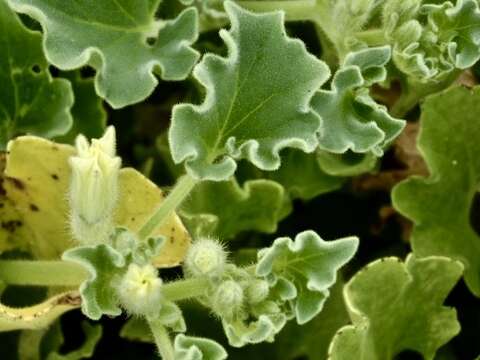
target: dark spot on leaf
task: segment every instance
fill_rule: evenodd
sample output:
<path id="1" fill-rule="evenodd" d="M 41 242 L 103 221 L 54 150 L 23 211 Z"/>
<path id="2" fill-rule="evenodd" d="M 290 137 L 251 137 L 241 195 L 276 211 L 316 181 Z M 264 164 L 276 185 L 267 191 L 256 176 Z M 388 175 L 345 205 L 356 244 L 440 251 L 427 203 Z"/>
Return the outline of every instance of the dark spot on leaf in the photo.
<path id="1" fill-rule="evenodd" d="M 5 230 L 11 233 L 15 232 L 17 228 L 23 225 L 22 221 L 18 220 L 10 220 L 8 221 L 2 221 L 1 223 L 1 227 Z"/>
<path id="2" fill-rule="evenodd" d="M 156 42 L 156 38 L 154 37 L 147 37 L 146 42 L 147 45 L 154 46 Z"/>
<path id="3" fill-rule="evenodd" d="M 174 242 L 174 238 L 172 237 L 170 237 L 170 243 L 173 244 Z"/>
<path id="4" fill-rule="evenodd" d="M 16 178 L 12 177 L 6 177 L 6 179 L 12 183 L 18 190 L 24 190 L 25 188 L 25 187 L 24 183 L 20 180 Z"/>
<path id="5" fill-rule="evenodd" d="M 57 151 L 59 150 L 58 146 L 54 145 L 52 146 L 52 150 Z"/>
<path id="6" fill-rule="evenodd" d="M 35 204 L 30 204 L 30 208 L 31 210 L 36 212 L 39 211 L 38 205 L 37 207 Z"/>
<path id="7" fill-rule="evenodd" d="M 55 180 L 59 180 L 59 178 L 57 174 L 51 174 L 51 177 Z"/>

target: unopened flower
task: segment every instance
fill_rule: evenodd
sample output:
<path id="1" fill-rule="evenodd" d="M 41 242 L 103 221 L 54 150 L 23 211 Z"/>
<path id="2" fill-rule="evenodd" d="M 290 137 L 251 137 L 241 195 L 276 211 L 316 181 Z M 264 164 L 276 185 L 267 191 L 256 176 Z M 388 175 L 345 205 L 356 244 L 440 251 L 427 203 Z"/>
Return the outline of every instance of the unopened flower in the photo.
<path id="1" fill-rule="evenodd" d="M 92 139 L 91 145 L 83 135 L 79 135 L 76 140 L 77 155 L 69 158 L 72 174 L 69 194 L 71 213 L 71 227 L 74 237 L 79 241 L 85 243 L 103 243 L 107 241 L 113 229 L 112 217 L 116 204 L 118 193 L 118 175 L 122 160 L 116 154 L 115 129 L 110 125 L 101 139 Z"/>
<path id="2" fill-rule="evenodd" d="M 222 244 L 217 241 L 210 239 L 199 239 L 192 244 L 187 252 L 184 265 L 184 269 L 187 275 L 192 276 L 200 276 L 204 275 L 209 276 L 214 276 L 221 275 L 226 264 L 227 256 Z"/>

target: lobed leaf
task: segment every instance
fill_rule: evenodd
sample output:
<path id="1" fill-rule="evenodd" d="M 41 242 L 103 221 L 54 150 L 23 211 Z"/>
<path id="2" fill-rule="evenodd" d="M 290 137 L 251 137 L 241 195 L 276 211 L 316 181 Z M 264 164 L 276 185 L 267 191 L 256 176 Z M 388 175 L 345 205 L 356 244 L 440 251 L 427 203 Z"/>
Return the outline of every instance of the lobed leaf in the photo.
<path id="1" fill-rule="evenodd" d="M 5 150 L 8 140 L 20 134 L 28 133 L 49 138 L 67 133 L 72 124 L 72 117 L 70 113 L 73 103 L 73 94 L 69 81 L 62 79 L 53 79 L 49 71 L 47 62 L 43 54 L 41 46 L 41 34 L 30 30 L 25 27 L 15 13 L 10 10 L 5 0 L 0 0 L 0 7 L 0 68 L 0 81 L 2 85 L 0 91 L 0 150 Z"/>
<path id="2" fill-rule="evenodd" d="M 95 86 L 98 94 L 109 102 L 115 109 L 141 101 L 151 94 L 158 82 L 154 74 L 159 72 L 163 80 L 184 80 L 200 55 L 190 47 L 195 42 L 198 34 L 197 11 L 192 8 L 185 9 L 176 19 L 162 22 L 155 19 L 155 13 L 161 0 L 105 0 L 100 3 L 94 0 L 77 1 L 49 0 L 7 0 L 15 11 L 27 14 L 40 22 L 44 31 L 44 51 L 49 62 L 63 70 L 75 69 L 88 64 L 96 69 Z"/>
<path id="3" fill-rule="evenodd" d="M 460 326 L 456 318 L 456 311 L 442 305 L 449 292 L 462 275 L 463 266 L 459 262 L 443 257 L 430 257 L 418 259 L 413 255 L 409 255 L 404 264 L 396 258 L 384 258 L 371 263 L 358 272 L 349 282 L 344 289 L 344 296 L 353 324 L 341 328 L 334 337 L 329 350 L 329 360 L 351 359 L 351 354 L 361 354 L 362 358 L 372 360 L 387 360 L 392 359 L 403 350 L 417 351 L 427 360 L 433 359 L 436 351 L 460 331 Z"/>
<path id="4" fill-rule="evenodd" d="M 286 237 L 276 239 L 271 247 L 259 251 L 256 272 L 257 276 L 269 277 L 274 282 L 281 280 L 293 288 L 296 295 L 294 302 L 294 313 L 298 324 L 303 324 L 309 321 L 321 311 L 325 301 L 329 295 L 329 288 L 335 283 L 337 270 L 352 258 L 358 246 L 358 238 L 350 237 L 328 242 L 323 240 L 314 231 L 305 231 L 296 235 L 295 242 Z"/>
<path id="5" fill-rule="evenodd" d="M 67 159 L 74 154 L 74 147 L 58 144 L 36 137 L 27 136 L 17 138 L 9 143 L 7 161 L 3 185 L 8 199 L 15 203 L 15 208 L 23 220 L 23 228 L 28 228 L 31 236 L 23 240 L 34 257 L 41 259 L 58 259 L 66 248 L 71 248 L 74 244 L 68 231 L 68 203 L 66 195 L 70 181 L 70 169 Z M 162 191 L 154 184 L 134 169 L 122 168 L 119 177 L 119 195 L 118 204 L 115 214 L 115 224 L 126 227 L 133 231 L 137 231 L 163 199 Z M 161 254 L 155 261 L 156 265 L 162 267 L 175 266 L 181 261 L 190 242 L 188 234 L 177 216 L 173 215 L 155 231 L 154 236 L 163 236 L 168 240 Z M 20 234 L 17 230 L 13 236 L 23 236 L 25 229 Z"/>
<path id="6" fill-rule="evenodd" d="M 82 283 L 79 290 L 82 298 L 82 312 L 91 319 L 98 321 L 103 314 L 113 316 L 117 316 L 121 314 L 121 310 L 118 304 L 116 293 L 112 283 L 119 272 L 126 264 L 123 255 L 108 245 L 101 244 L 94 246 L 83 246 L 74 248 L 66 251 L 62 256 L 63 260 L 75 262 L 84 267 L 89 273 L 89 278 Z"/>
<path id="7" fill-rule="evenodd" d="M 224 240 L 232 238 L 240 232 L 247 230 L 254 230 L 269 233 L 274 232 L 280 219 L 283 204 L 284 190 L 282 186 L 273 181 L 263 179 L 246 181 L 242 188 L 234 177 L 230 181 L 216 182 L 205 181 L 197 185 L 189 197 L 182 206 L 181 214 L 191 233 L 198 237 L 204 236 L 218 238 Z"/>
<path id="8" fill-rule="evenodd" d="M 208 53 L 194 69 L 194 76 L 206 88 L 206 96 L 202 105 L 182 104 L 174 107 L 169 139 L 173 159 L 177 163 L 185 162 L 186 168 L 193 176 L 206 180 L 226 180 L 235 172 L 237 159 L 245 158 L 261 169 L 274 170 L 280 166 L 279 151 L 286 147 L 295 147 L 307 152 L 313 151 L 317 144 L 316 134 L 321 120 L 308 106 L 314 91 L 324 83 L 329 74 L 328 67 L 307 52 L 302 41 L 289 39 L 285 32 L 282 12 L 254 14 L 242 9 L 230 1 L 225 1 L 225 8 L 232 24 L 230 31 L 221 30 L 220 35 L 228 47 L 228 56 L 224 58 Z"/>
<path id="9" fill-rule="evenodd" d="M 385 80 L 387 73 L 385 67 L 390 59 L 390 47 L 369 48 L 348 54 L 340 69 L 336 73 L 332 81 L 331 90 L 319 90 L 312 99 L 312 107 L 322 118 L 322 126 L 319 137 L 319 148 L 329 152 L 341 154 L 349 150 L 358 153 L 372 152 L 377 156 L 381 156 L 385 147 L 399 134 L 405 125 L 405 121 L 391 117 L 385 107 L 376 103 L 370 96 L 367 87 Z"/>
<path id="10" fill-rule="evenodd" d="M 411 240 L 414 253 L 419 256 L 441 255 L 460 260 L 465 265 L 465 280 L 469 288 L 476 296 L 480 296 L 480 238 L 470 224 L 470 212 L 480 181 L 480 162 L 477 155 L 480 151 L 480 143 L 466 140 L 480 138 L 480 125 L 477 120 L 477 115 L 480 110 L 480 88 L 468 89 L 457 87 L 428 97 L 422 106 L 421 129 L 417 145 L 428 166 L 430 176 L 426 178 L 415 176 L 400 183 L 393 189 L 392 198 L 395 208 L 401 213 L 412 220 L 414 224 Z"/>

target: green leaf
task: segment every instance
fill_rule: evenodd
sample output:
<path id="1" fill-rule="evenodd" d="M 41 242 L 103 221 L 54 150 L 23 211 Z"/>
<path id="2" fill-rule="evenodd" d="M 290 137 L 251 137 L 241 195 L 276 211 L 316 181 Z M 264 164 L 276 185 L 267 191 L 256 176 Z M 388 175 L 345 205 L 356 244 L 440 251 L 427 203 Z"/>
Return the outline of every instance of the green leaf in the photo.
<path id="1" fill-rule="evenodd" d="M 119 270 L 125 266 L 125 259 L 121 254 L 110 246 L 103 244 L 93 246 L 87 246 L 77 247 L 66 251 L 62 257 L 65 260 L 76 262 L 86 268 L 90 274 L 89 279 L 85 280 L 80 287 L 80 291 L 82 298 L 82 312 L 91 319 L 98 320 L 103 314 L 113 316 L 117 316 L 121 314 L 121 310 L 118 304 L 116 293 L 112 283 Z"/>
<path id="2" fill-rule="evenodd" d="M 317 160 L 321 169 L 332 176 L 343 177 L 350 177 L 355 176 L 375 170 L 379 158 L 372 153 L 360 154 L 349 151 L 342 154 L 336 154 L 321 150 L 317 150 Z"/>
<path id="3" fill-rule="evenodd" d="M 413 177 L 401 183 L 394 188 L 392 195 L 393 203 L 396 209 L 414 222 L 414 226 L 411 239 L 413 250 L 418 256 L 443 255 L 462 261 L 465 266 L 465 280 L 469 288 L 476 296 L 480 296 L 480 239 L 470 224 L 470 210 L 480 182 L 480 162 L 477 154 L 480 154 L 480 143 L 474 139 L 480 138 L 480 125 L 477 115 L 480 111 L 480 88 L 468 89 L 457 87 L 432 96 L 428 97 L 422 106 L 421 129 L 417 145 L 427 164 L 431 175 L 427 178 Z"/>
<path id="4" fill-rule="evenodd" d="M 175 337 L 174 345 L 175 353 L 175 360 L 222 360 L 227 358 L 227 354 L 221 345 L 209 339 L 196 337 L 187 336 L 180 334 Z"/>
<path id="5" fill-rule="evenodd" d="M 97 344 L 100 340 L 102 336 L 102 329 L 101 325 L 92 325 L 85 321 L 82 324 L 82 328 L 85 335 L 85 340 L 81 346 L 76 350 L 70 352 L 66 354 L 59 354 L 60 347 L 63 342 L 63 335 L 61 334 L 61 330 L 59 326 L 55 328 L 59 333 L 59 338 L 57 334 L 57 342 L 55 351 L 48 354 L 46 360 L 79 360 L 89 358 L 94 354 L 95 348 Z"/>
<path id="6" fill-rule="evenodd" d="M 141 101 L 151 94 L 158 82 L 154 74 L 158 72 L 163 80 L 181 80 L 186 78 L 199 55 L 189 46 L 196 41 L 198 31 L 197 12 L 194 8 L 185 9 L 176 19 L 169 21 L 156 20 L 154 15 L 161 0 L 108 0 L 101 3 L 91 0 L 81 2 L 56 0 L 9 0 L 9 4 L 15 11 L 29 15 L 41 23 L 44 33 L 44 50 L 49 62 L 63 70 L 71 70 L 88 64 L 96 68 L 95 86 L 98 94 L 109 102 L 115 109 Z M 151 46 L 150 39 L 154 42 Z"/>
<path id="7" fill-rule="evenodd" d="M 286 237 L 276 239 L 271 247 L 263 249 L 258 253 L 258 262 L 256 268 L 256 275 L 270 278 L 275 282 L 282 280 L 294 287 L 297 295 L 294 301 L 294 312 L 298 324 L 303 324 L 309 321 L 321 311 L 324 303 L 329 295 L 329 288 L 335 283 L 337 270 L 350 260 L 356 252 L 358 245 L 358 237 L 349 237 L 332 241 L 323 241 L 314 231 L 305 231 L 297 235 L 294 241 Z"/>
<path id="8" fill-rule="evenodd" d="M 154 338 L 151 330 L 147 322 L 144 318 L 140 317 L 132 317 L 126 321 L 120 332 L 120 336 L 131 341 L 136 341 L 150 343 L 154 343 Z"/>
<path id="9" fill-rule="evenodd" d="M 73 117 L 73 123 L 70 131 L 66 134 L 55 139 L 57 142 L 73 144 L 77 135 L 82 134 L 88 138 L 99 138 L 104 134 L 107 116 L 106 112 L 102 105 L 102 100 L 96 94 L 94 86 L 94 82 L 92 78 L 85 79 L 80 76 L 80 71 L 73 72 L 61 73 L 62 77 L 69 79 L 72 85 L 75 99 L 71 112 Z"/>
<path id="10" fill-rule="evenodd" d="M 0 92 L 0 150 L 4 150 L 9 139 L 24 132 L 45 137 L 52 137 L 64 134 L 69 130 L 72 124 L 72 118 L 70 111 L 73 104 L 73 95 L 71 87 L 68 81 L 63 79 L 53 79 L 49 71 L 47 62 L 42 52 L 41 43 L 41 34 L 27 29 L 10 9 L 4 0 L 0 0 L 0 58 L 0 83 L 2 84 Z"/>
<path id="11" fill-rule="evenodd" d="M 224 5 L 232 25 L 230 32 L 221 29 L 220 35 L 228 47 L 228 56 L 224 58 L 208 53 L 194 69 L 195 78 L 206 88 L 206 97 L 201 105 L 183 104 L 174 106 L 169 138 L 173 160 L 177 163 L 185 161 L 186 169 L 196 177 L 206 180 L 226 180 L 235 172 L 237 159 L 245 158 L 261 169 L 274 170 L 280 166 L 279 151 L 286 147 L 295 147 L 307 152 L 312 152 L 317 145 L 316 133 L 320 125 L 320 118 L 307 106 L 314 92 L 328 79 L 329 71 L 326 65 L 307 52 L 305 46 L 301 41 L 288 38 L 283 25 L 283 12 L 256 14 L 248 12 L 228 0 Z"/>
<path id="12" fill-rule="evenodd" d="M 241 231 L 254 230 L 269 233 L 274 232 L 282 214 L 284 191 L 283 187 L 274 181 L 262 179 L 246 181 L 242 188 L 234 178 L 228 181 L 218 182 L 205 181 L 196 186 L 182 207 L 181 214 L 190 230 L 196 237 L 211 236 L 224 240 L 232 238 Z"/>
<path id="13" fill-rule="evenodd" d="M 385 66 L 390 61 L 390 46 L 371 48 L 348 54 L 342 66 L 336 73 L 332 81 L 331 90 L 319 90 L 312 100 L 312 107 L 322 118 L 322 126 L 319 138 L 319 148 L 334 153 L 340 154 L 350 150 L 357 153 L 373 152 L 377 156 L 381 156 L 385 147 L 399 134 L 405 125 L 405 121 L 391 117 L 385 107 L 376 103 L 370 96 L 367 87 L 385 80 L 387 74 Z"/>
<path id="14" fill-rule="evenodd" d="M 319 195 L 336 190 L 342 186 L 346 179 L 339 177 L 330 175 L 324 171 L 317 160 L 317 153 L 308 154 L 295 149 L 291 149 L 282 153 L 282 165 L 278 170 L 267 174 L 270 179 L 274 180 L 284 186 L 292 198 L 299 198 L 303 200 L 309 200 Z"/>
<path id="15" fill-rule="evenodd" d="M 361 354 L 363 359 L 376 360 L 391 360 L 403 350 L 412 350 L 421 353 L 425 360 L 433 359 L 436 351 L 460 331 L 455 309 L 442 306 L 448 294 L 461 276 L 463 267 L 459 262 L 443 257 L 430 257 L 418 259 L 411 254 L 403 264 L 398 258 L 386 258 L 375 261 L 361 270 L 352 278 L 344 289 L 344 296 L 353 323 L 339 330 L 333 340 L 329 351 L 331 360 L 351 359 L 352 354 Z"/>

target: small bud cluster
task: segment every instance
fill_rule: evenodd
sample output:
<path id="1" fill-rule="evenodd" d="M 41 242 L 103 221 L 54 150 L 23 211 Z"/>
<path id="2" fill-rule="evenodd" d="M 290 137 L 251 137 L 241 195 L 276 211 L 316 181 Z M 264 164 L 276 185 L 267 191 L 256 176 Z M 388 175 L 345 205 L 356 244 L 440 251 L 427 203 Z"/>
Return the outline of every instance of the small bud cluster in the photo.
<path id="1" fill-rule="evenodd" d="M 113 127 L 109 127 L 101 139 L 92 139 L 91 145 L 83 135 L 79 135 L 76 140 L 76 146 L 77 154 L 69 159 L 72 172 L 69 196 L 71 214 L 70 223 L 72 232 L 75 239 L 82 243 L 91 244 L 107 242 L 113 230 L 112 215 L 116 205 L 118 193 L 118 175 L 121 164 L 121 159 L 115 155 L 116 151 L 115 131 Z"/>
<path id="2" fill-rule="evenodd" d="M 220 276 L 223 274 L 227 260 L 227 256 L 222 244 L 214 240 L 208 239 L 201 239 L 194 242 L 189 249 L 186 255 L 184 266 L 184 270 L 187 276 Z"/>

